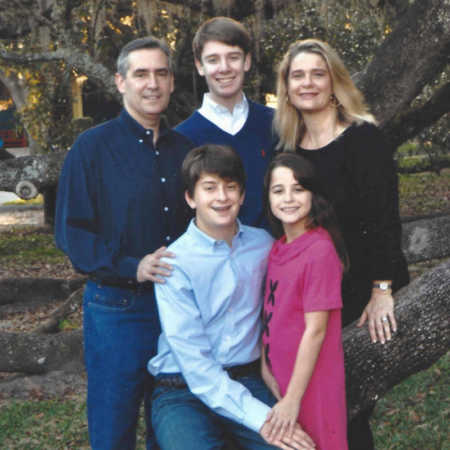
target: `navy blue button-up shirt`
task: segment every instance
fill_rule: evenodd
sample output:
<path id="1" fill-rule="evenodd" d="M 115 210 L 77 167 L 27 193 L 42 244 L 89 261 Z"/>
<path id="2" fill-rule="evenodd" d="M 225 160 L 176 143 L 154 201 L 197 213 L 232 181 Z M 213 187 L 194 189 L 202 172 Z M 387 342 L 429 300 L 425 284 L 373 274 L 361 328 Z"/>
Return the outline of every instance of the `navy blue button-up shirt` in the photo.
<path id="1" fill-rule="evenodd" d="M 187 223 L 184 210 L 181 181 L 179 172 L 183 159 L 192 146 L 188 139 L 174 131 L 161 127 L 156 145 L 153 145 L 153 132 L 144 128 L 124 110 L 119 117 L 86 131 L 79 136 L 66 157 L 59 180 L 55 224 L 55 238 L 58 247 L 68 255 L 75 269 L 80 272 L 90 274 L 101 280 L 115 279 L 136 280 L 137 267 L 141 258 L 162 246 L 170 244 L 183 232 Z"/>

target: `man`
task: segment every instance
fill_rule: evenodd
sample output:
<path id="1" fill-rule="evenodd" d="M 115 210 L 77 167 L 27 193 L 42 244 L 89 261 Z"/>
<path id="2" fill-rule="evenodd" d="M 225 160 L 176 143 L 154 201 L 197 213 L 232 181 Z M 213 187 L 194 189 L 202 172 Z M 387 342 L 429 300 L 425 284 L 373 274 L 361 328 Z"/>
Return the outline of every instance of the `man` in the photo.
<path id="1" fill-rule="evenodd" d="M 189 152 L 182 166 L 186 201 L 195 212 L 195 217 L 184 234 L 168 248 L 177 255 L 172 275 L 155 288 L 163 333 L 159 340 L 157 356 L 151 359 L 148 366 L 152 374 L 156 376 L 156 386 L 153 396 L 152 421 L 158 443 L 162 450 L 208 450 L 232 444 L 232 448 L 263 450 L 274 448 L 269 443 L 270 425 L 267 420 L 270 409 L 275 400 L 261 378 L 259 358 L 261 351 L 260 337 L 261 331 L 262 284 L 266 269 L 267 258 L 273 240 L 265 230 L 243 225 L 236 219 L 244 199 L 245 173 L 242 162 L 236 152 L 227 146 L 204 145 Z M 277 445 L 282 448 L 313 449 L 313 443 L 297 424 L 293 436 L 283 435 Z"/>
<path id="2" fill-rule="evenodd" d="M 55 230 L 56 243 L 69 257 L 76 270 L 89 276 L 84 296 L 84 340 L 88 387 L 87 409 L 90 440 L 93 449 L 134 449 L 139 406 L 144 397 L 147 418 L 150 413 L 150 398 L 152 381 L 146 369 L 147 362 L 155 353 L 160 329 L 152 285 L 170 272 L 170 266 L 160 258 L 171 256 L 164 246 L 170 244 L 184 228 L 181 212 L 179 172 L 183 158 L 192 145 L 186 138 L 166 128 L 161 121 L 161 115 L 167 108 L 174 83 L 169 50 L 165 43 L 152 37 L 133 40 L 121 50 L 117 63 L 116 85 L 123 98 L 124 107 L 119 117 L 89 130 L 80 135 L 67 155 L 59 181 Z M 153 436 L 147 432 L 147 448 L 154 448 Z"/>
<path id="3" fill-rule="evenodd" d="M 243 92 L 245 73 L 249 71 L 251 66 L 251 40 L 249 34 L 242 24 L 230 18 L 224 17 L 215 17 L 202 24 L 196 33 L 193 42 L 193 49 L 195 64 L 199 74 L 205 78 L 209 92 L 204 95 L 202 106 L 185 121 L 178 125 L 175 129 L 186 136 L 197 146 L 210 143 L 230 146 L 236 150 L 243 161 L 247 175 L 246 198 L 239 217 L 246 224 L 256 226 L 263 224 L 262 201 L 262 182 L 268 163 L 271 158 L 273 110 L 247 99 Z"/>

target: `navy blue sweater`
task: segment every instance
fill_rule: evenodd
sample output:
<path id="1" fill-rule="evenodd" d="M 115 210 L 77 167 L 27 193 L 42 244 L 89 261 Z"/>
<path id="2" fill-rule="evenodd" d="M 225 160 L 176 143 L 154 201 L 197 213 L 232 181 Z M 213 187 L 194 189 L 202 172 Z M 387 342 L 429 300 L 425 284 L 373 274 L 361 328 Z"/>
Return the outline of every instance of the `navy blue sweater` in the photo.
<path id="1" fill-rule="evenodd" d="M 196 111 L 187 119 L 174 129 L 184 135 L 197 146 L 207 144 L 227 145 L 235 149 L 242 159 L 247 176 L 245 200 L 239 215 L 240 220 L 245 224 L 255 226 L 264 224 L 262 206 L 262 191 L 264 174 L 272 156 L 273 140 L 272 129 L 273 109 L 253 102 L 249 100 L 249 115 L 242 129 L 237 134 L 232 135 L 222 130 Z"/>

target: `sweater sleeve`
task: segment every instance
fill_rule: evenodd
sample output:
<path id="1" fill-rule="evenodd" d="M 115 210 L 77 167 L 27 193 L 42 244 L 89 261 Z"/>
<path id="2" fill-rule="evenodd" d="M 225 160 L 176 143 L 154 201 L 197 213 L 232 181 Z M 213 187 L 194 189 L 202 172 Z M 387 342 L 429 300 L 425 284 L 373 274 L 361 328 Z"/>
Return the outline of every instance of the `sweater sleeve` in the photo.
<path id="1" fill-rule="evenodd" d="M 372 280 L 394 279 L 397 265 L 399 261 L 404 259 L 401 249 L 401 224 L 399 214 L 398 183 L 395 165 L 393 158 L 393 150 L 381 132 L 376 126 L 369 124 L 364 124 L 358 127 L 351 146 L 350 168 L 359 197 L 359 204 L 361 221 L 360 225 L 362 233 L 369 243 L 370 275 Z"/>

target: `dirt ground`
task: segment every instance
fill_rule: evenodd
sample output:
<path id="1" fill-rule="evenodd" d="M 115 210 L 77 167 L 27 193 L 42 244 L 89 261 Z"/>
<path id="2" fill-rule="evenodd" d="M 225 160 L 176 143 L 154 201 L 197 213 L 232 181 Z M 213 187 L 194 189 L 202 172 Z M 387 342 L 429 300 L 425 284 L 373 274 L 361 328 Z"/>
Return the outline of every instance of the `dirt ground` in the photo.
<path id="1" fill-rule="evenodd" d="M 53 372 L 43 375 L 25 376 L 19 373 L 10 373 L 0 372 L 0 405 L 13 399 L 41 399 L 84 394 L 86 389 L 86 378 L 83 370 L 78 367 L 67 367 L 62 370 Z M 23 307 L 23 311 L 2 314 L 0 325 L 0 332 L 27 332 L 32 330 L 38 323 L 43 321 L 61 302 L 44 305 L 30 309 Z M 24 226 L 31 226 L 44 227 L 44 214 L 42 208 L 34 207 L 0 206 L 0 232 Z M 57 267 L 44 264 L 33 269 L 13 266 L 6 268 L 0 268 L 0 278 L 41 277 L 55 278 L 55 273 L 60 278 L 72 278 L 77 277 L 68 261 Z M 70 318 L 71 322 L 74 326 L 81 324 L 81 307 L 80 310 L 73 313 Z"/>

